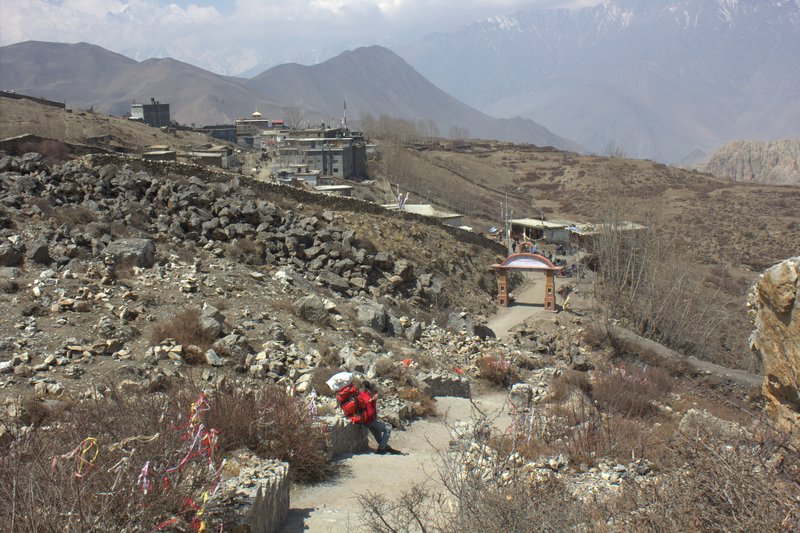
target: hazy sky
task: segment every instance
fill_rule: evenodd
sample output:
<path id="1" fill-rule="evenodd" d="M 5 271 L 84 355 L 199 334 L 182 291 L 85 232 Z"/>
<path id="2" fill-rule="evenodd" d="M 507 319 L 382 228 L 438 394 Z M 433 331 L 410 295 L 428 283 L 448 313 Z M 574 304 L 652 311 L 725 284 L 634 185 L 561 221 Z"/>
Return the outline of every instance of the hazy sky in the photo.
<path id="1" fill-rule="evenodd" d="M 30 40 L 61 42 L 89 42 L 138 59 L 169 56 L 225 74 L 235 74 L 260 66 L 292 61 L 308 64 L 323 60 L 346 49 L 373 44 L 395 46 L 410 43 L 431 32 L 451 30 L 476 19 L 509 14 L 524 8 L 576 7 L 599 4 L 601 0 L 205 0 L 0 0 L 0 46 Z"/>

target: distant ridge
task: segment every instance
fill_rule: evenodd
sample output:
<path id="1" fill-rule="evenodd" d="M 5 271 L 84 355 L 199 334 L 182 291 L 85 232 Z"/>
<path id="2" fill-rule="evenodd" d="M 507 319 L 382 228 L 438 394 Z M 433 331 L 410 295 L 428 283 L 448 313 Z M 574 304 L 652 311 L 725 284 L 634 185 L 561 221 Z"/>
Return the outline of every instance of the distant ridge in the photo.
<path id="1" fill-rule="evenodd" d="M 348 114 L 356 118 L 365 113 L 384 114 L 411 120 L 432 120 L 437 123 L 442 134 L 446 135 L 451 125 L 466 128 L 473 137 L 532 143 L 542 146 L 552 146 L 571 151 L 583 151 L 580 146 L 527 119 L 498 119 L 477 111 L 449 95 L 427 80 L 397 54 L 384 47 L 372 46 L 348 51 L 317 65 L 309 66 L 286 64 L 269 69 L 246 82 L 248 87 L 263 94 L 268 94 L 284 104 L 299 107 L 312 107 L 336 117 L 342 114 L 343 101 L 347 100 Z"/>
<path id="2" fill-rule="evenodd" d="M 286 118 L 293 108 L 302 108 L 308 120 L 338 120 L 342 115 L 343 100 L 347 100 L 349 114 L 355 119 L 366 112 L 377 116 L 384 114 L 410 120 L 434 120 L 444 136 L 452 125 L 467 129 L 471 136 L 555 147 L 580 152 L 580 146 L 527 119 L 497 119 L 479 112 L 438 89 L 398 56 L 386 48 L 375 46 L 344 53 L 321 64 L 307 67 L 289 64 L 270 69 L 250 80 L 222 76 L 173 59 L 151 59 L 139 62 L 90 44 L 43 43 L 31 41 L 0 48 L 0 87 L 68 103 L 77 107 L 93 107 L 98 111 L 120 115 L 127 113 L 133 101 L 147 101 L 151 98 L 170 104 L 173 119 L 185 124 L 207 124 L 230 123 L 237 117 L 246 116 L 257 109 L 266 116 Z"/>
<path id="3" fill-rule="evenodd" d="M 448 33 L 435 33 L 396 51 L 432 82 L 462 101 L 496 117 L 518 115 L 532 119 L 600 154 L 612 145 L 622 147 L 629 156 L 676 163 L 696 149 L 710 152 L 730 139 L 771 139 L 800 136 L 800 7 L 796 1 L 778 0 L 608 0 L 580 9 L 530 9 L 478 21 Z"/>
<path id="4" fill-rule="evenodd" d="M 778 141 L 733 141 L 726 144 L 713 154 L 705 166 L 705 170 L 719 177 L 723 177 L 739 182 L 753 182 L 767 184 L 794 185 L 800 185 L 800 139 L 787 139 Z"/>

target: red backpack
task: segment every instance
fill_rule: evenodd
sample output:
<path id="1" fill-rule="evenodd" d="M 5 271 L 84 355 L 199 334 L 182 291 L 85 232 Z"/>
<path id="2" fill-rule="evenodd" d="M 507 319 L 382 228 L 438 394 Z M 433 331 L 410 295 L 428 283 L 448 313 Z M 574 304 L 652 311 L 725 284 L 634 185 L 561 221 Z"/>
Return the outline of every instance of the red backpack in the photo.
<path id="1" fill-rule="evenodd" d="M 358 415 L 360 410 L 359 406 L 358 397 L 359 393 L 358 389 L 354 384 L 350 384 L 339 391 L 336 396 L 337 401 L 344 413 L 349 418 Z"/>

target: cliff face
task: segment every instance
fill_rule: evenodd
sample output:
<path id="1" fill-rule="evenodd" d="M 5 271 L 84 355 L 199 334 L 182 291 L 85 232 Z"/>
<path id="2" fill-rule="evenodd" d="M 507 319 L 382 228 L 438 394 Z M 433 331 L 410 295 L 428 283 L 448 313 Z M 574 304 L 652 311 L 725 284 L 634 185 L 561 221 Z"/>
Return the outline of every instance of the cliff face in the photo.
<path id="1" fill-rule="evenodd" d="M 757 141 L 733 141 L 726 144 L 714 153 L 705 166 L 705 170 L 715 175 L 736 181 L 753 182 L 768 184 L 800 185 L 800 139 L 787 139 L 786 140 L 765 142 Z"/>
<path id="2" fill-rule="evenodd" d="M 800 445 L 800 260 L 799 256 L 784 261 L 766 271 L 750 292 L 748 303 L 754 316 L 756 328 L 751 337 L 751 348 L 762 356 L 764 364 L 764 375 L 763 393 L 767 401 L 767 411 L 773 416 L 780 427 L 792 432 L 795 447 Z"/>

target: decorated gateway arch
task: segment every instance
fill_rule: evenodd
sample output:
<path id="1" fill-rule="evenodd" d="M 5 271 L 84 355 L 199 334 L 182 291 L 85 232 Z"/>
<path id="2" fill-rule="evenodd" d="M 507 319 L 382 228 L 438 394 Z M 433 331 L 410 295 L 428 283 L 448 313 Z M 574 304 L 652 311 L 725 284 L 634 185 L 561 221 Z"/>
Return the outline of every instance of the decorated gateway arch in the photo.
<path id="1" fill-rule="evenodd" d="M 492 265 L 491 268 L 498 272 L 498 305 L 509 307 L 510 306 L 508 275 L 509 271 L 543 271 L 546 276 L 545 284 L 544 307 L 546 311 L 557 312 L 556 302 L 555 273 L 561 271 L 561 267 L 556 266 L 544 256 L 529 252 L 511 254 L 501 263 Z M 533 249 L 533 243 L 525 242 L 519 245 L 519 250 Z"/>

